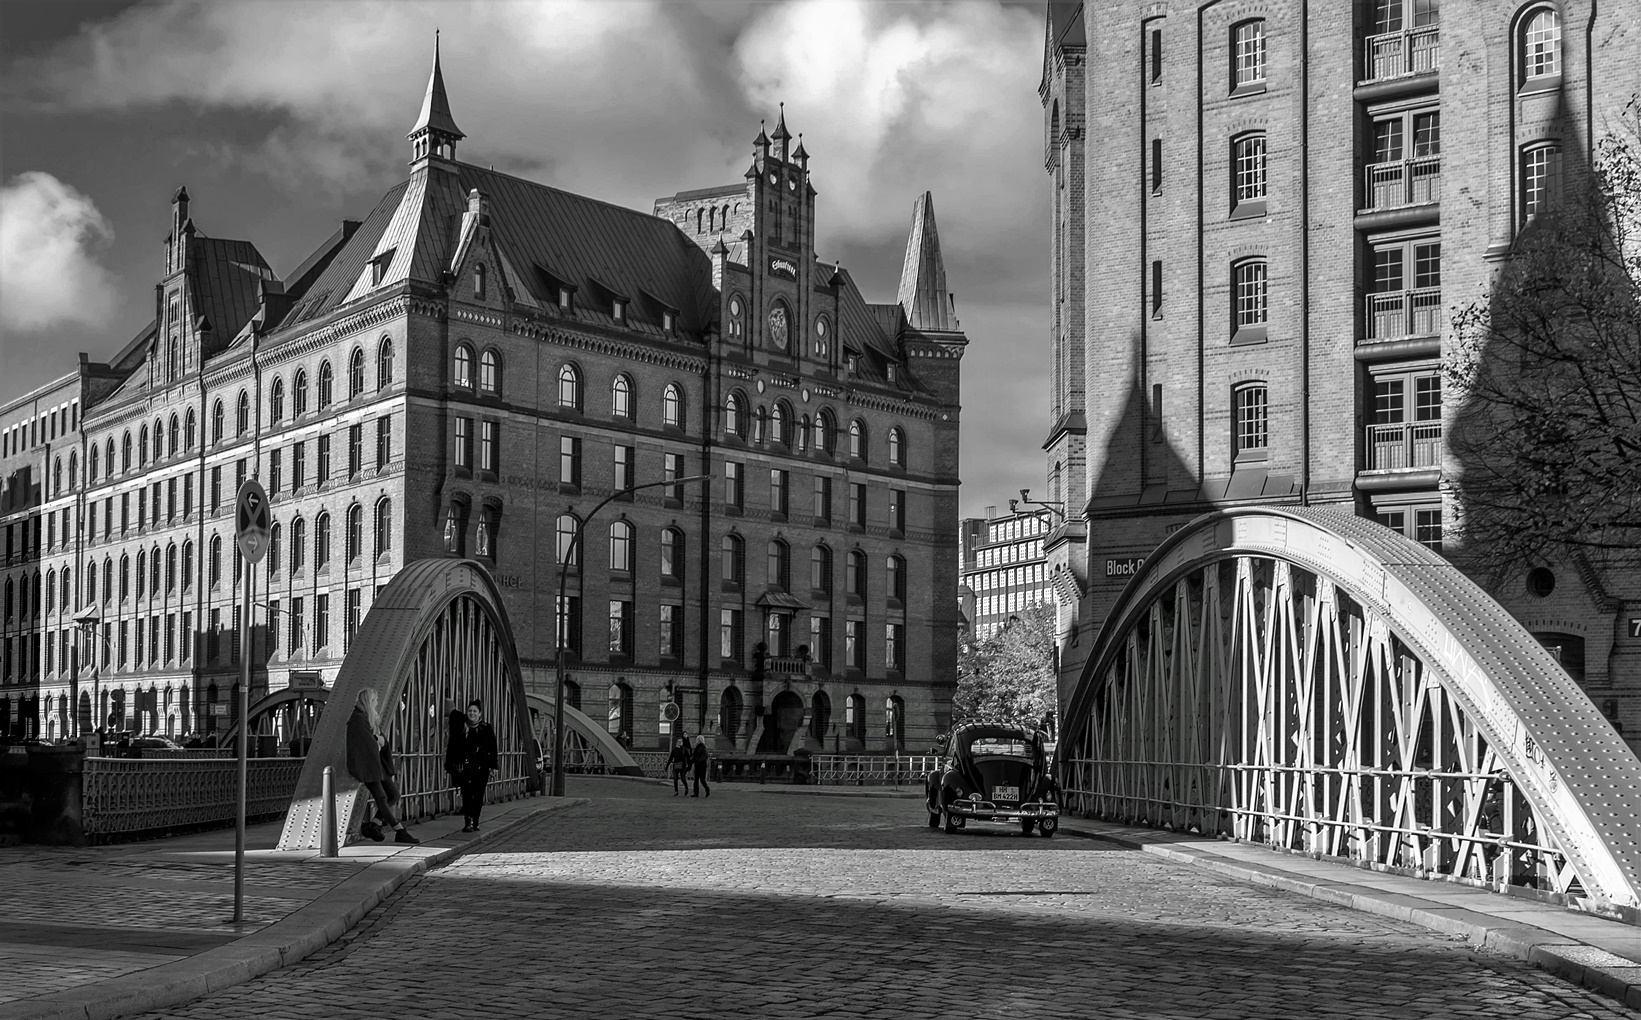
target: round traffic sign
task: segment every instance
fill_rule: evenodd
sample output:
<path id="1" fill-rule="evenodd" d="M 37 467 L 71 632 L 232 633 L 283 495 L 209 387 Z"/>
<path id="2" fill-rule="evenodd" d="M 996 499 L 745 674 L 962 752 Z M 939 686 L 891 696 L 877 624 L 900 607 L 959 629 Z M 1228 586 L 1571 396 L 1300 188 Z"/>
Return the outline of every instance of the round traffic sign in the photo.
<path id="1" fill-rule="evenodd" d="M 236 525 L 235 540 L 242 557 L 249 563 L 254 564 L 260 562 L 266 554 L 270 538 L 271 524 L 267 495 L 262 485 L 256 479 L 246 479 L 237 492 L 235 517 Z"/>

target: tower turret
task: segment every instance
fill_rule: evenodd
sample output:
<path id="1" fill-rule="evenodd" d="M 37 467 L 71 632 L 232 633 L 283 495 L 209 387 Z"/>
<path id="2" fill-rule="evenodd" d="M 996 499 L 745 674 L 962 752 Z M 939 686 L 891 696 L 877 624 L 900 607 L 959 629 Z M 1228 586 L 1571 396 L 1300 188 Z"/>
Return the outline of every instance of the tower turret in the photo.
<path id="1" fill-rule="evenodd" d="M 417 121 L 407 136 L 412 146 L 412 165 L 431 160 L 454 161 L 456 154 L 456 143 L 466 137 L 453 120 L 441 70 L 438 33 L 436 32 L 434 63 L 428 85 Z"/>

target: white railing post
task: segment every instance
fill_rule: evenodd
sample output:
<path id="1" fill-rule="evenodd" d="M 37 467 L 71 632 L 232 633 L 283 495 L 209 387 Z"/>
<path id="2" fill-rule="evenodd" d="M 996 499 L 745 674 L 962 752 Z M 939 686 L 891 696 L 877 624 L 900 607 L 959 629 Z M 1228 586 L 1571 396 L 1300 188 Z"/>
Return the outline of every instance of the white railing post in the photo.
<path id="1" fill-rule="evenodd" d="M 336 809 L 334 783 L 334 766 L 325 766 L 322 776 L 321 845 L 320 856 L 326 858 L 334 858 L 339 856 L 336 826 Z"/>

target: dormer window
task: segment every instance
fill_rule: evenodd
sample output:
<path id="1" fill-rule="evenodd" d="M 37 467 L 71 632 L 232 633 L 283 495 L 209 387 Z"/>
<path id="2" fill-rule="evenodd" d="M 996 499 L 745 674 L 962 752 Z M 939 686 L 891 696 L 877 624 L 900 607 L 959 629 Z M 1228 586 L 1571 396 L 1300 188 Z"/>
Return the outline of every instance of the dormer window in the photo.
<path id="1" fill-rule="evenodd" d="M 573 291 L 570 287 L 559 287 L 559 306 L 561 310 L 568 311 L 572 310 L 573 304 Z"/>
<path id="2" fill-rule="evenodd" d="M 670 334 L 675 330 L 676 315 L 671 311 L 664 311 L 662 317 L 662 325 L 663 331 Z"/>
<path id="3" fill-rule="evenodd" d="M 890 383 L 894 383 L 898 381 L 898 366 L 891 364 L 887 366 L 887 378 Z"/>
<path id="4" fill-rule="evenodd" d="M 625 311 L 626 303 L 620 299 L 614 299 L 612 302 L 612 316 L 618 322 L 625 322 Z"/>
<path id="5" fill-rule="evenodd" d="M 386 277 L 387 271 L 392 262 L 396 249 L 391 249 L 375 257 L 371 262 L 371 287 L 380 286 Z"/>

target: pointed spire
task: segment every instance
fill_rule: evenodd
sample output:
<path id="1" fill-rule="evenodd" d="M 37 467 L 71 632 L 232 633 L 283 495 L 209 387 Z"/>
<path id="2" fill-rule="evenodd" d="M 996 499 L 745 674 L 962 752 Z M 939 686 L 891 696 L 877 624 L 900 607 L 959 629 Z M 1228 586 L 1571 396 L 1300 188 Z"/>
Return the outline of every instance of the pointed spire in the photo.
<path id="1" fill-rule="evenodd" d="M 777 126 L 772 137 L 779 145 L 779 157 L 783 163 L 789 160 L 789 150 L 791 135 L 786 126 L 784 118 L 784 102 L 781 102 Z"/>
<path id="2" fill-rule="evenodd" d="M 455 142 L 465 137 L 453 119 L 441 70 L 439 35 L 436 30 L 435 57 L 428 85 L 417 121 L 407 136 L 413 143 L 413 159 L 419 159 L 431 154 L 454 158 Z M 443 151 L 446 145 L 449 151 Z"/>
<path id="3" fill-rule="evenodd" d="M 797 147 L 793 150 L 792 157 L 805 165 L 809 156 L 803 146 L 803 134 L 799 132 Z"/>
<path id="4" fill-rule="evenodd" d="M 907 316 L 908 325 L 917 330 L 952 331 L 955 327 L 936 227 L 931 193 L 926 191 L 915 202 L 897 300 Z"/>

